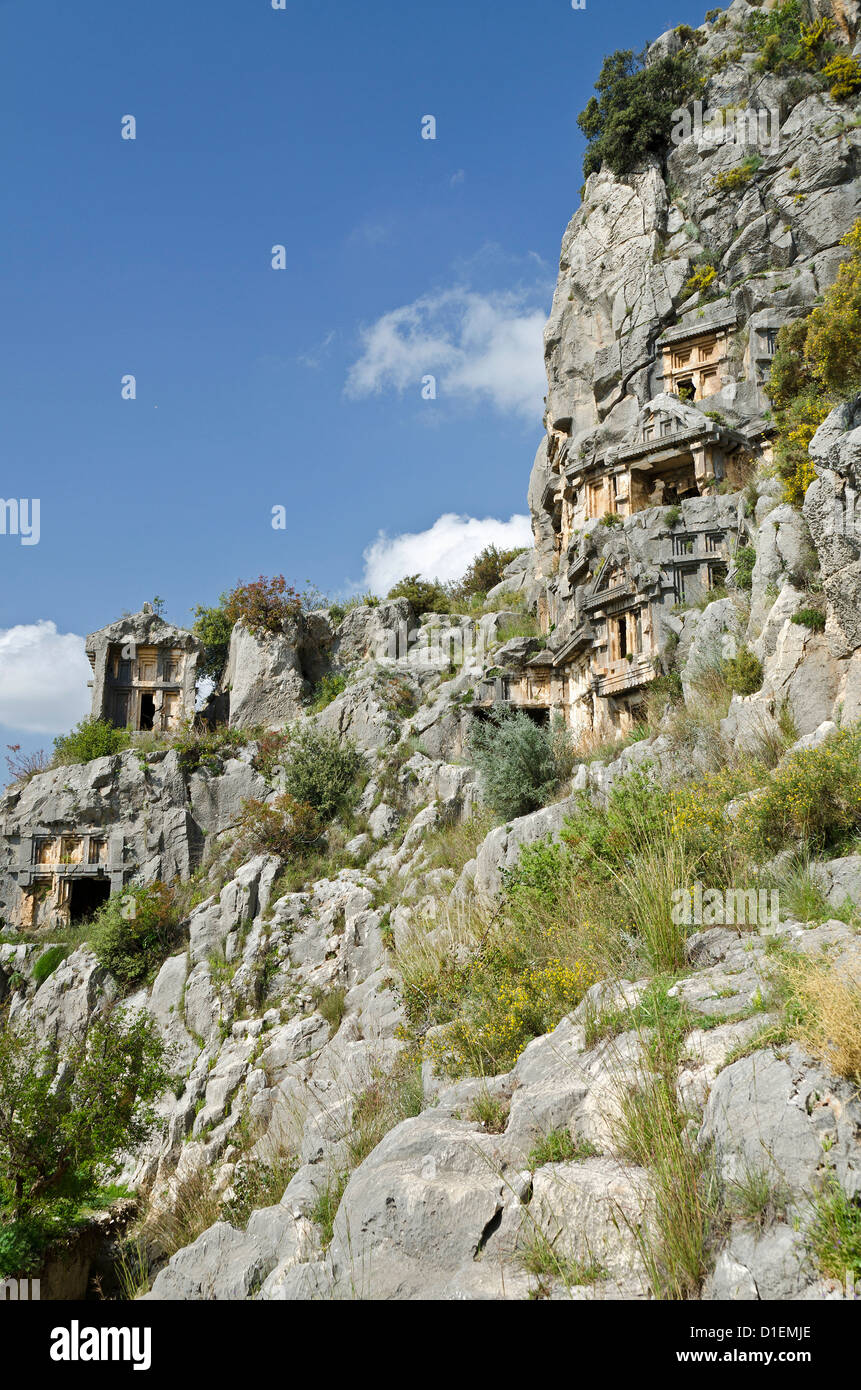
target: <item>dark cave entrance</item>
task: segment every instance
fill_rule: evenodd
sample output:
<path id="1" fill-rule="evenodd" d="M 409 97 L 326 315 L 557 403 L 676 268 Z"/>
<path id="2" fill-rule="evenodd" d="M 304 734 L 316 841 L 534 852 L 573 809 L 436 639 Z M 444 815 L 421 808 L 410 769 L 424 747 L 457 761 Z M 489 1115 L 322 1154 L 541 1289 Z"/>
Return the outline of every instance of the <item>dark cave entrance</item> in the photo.
<path id="1" fill-rule="evenodd" d="M 80 922 L 90 917 L 110 896 L 110 881 L 106 878 L 79 878 L 73 879 L 70 887 L 69 916 L 71 923 Z"/>
<path id="2" fill-rule="evenodd" d="M 140 710 L 140 731 L 153 731 L 155 712 L 154 696 L 151 694 L 143 694 L 141 697 Z"/>

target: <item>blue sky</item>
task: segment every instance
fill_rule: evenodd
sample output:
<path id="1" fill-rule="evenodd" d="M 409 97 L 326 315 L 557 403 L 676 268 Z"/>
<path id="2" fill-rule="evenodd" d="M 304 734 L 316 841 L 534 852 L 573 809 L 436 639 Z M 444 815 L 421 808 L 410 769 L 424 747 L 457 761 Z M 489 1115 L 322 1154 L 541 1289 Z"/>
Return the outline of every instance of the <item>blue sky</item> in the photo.
<path id="1" fill-rule="evenodd" d="M 153 0 L 133 6 L 110 0 L 0 0 L 0 124 L 3 140 L 0 390 L 3 498 L 40 499 L 39 544 L 0 534 L 0 743 L 45 744 L 84 713 L 80 637 L 159 593 L 177 622 L 241 578 L 281 572 L 300 587 L 308 580 L 332 595 L 387 581 L 398 567 L 447 573 L 494 531 L 474 522 L 524 517 L 529 468 L 541 431 L 541 324 L 550 304 L 562 231 L 579 203 L 583 141 L 575 124 L 607 51 L 641 44 L 677 22 L 701 22 L 706 5 L 591 1 L 575 12 L 568 0 L 363 0 L 287 0 L 283 11 L 267 0 Z M 437 399 L 422 400 L 422 377 L 436 376 Z M 420 138 L 425 115 L 437 119 L 436 140 Z M 136 140 L 120 138 L 126 115 L 136 117 Z M 286 270 L 271 268 L 275 245 L 286 247 Z M 121 399 L 125 375 L 136 378 L 136 400 Z M 286 507 L 286 529 L 271 528 L 275 506 Z"/>

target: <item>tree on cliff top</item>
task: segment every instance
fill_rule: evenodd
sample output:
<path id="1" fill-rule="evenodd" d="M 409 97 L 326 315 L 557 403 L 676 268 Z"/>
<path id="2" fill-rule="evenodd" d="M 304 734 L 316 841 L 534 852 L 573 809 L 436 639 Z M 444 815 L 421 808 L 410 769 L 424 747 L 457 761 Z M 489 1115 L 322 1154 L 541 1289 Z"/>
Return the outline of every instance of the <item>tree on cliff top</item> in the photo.
<path id="1" fill-rule="evenodd" d="M 647 63 L 645 50 L 637 55 L 631 50 L 618 50 L 606 58 L 595 86 L 598 96 L 592 96 L 577 122 L 589 142 L 583 166 L 585 176 L 598 171 L 605 163 L 617 176 L 631 172 L 649 155 L 663 150 L 669 138 L 673 111 L 701 92 L 703 81 L 695 53 L 684 50 Z"/>

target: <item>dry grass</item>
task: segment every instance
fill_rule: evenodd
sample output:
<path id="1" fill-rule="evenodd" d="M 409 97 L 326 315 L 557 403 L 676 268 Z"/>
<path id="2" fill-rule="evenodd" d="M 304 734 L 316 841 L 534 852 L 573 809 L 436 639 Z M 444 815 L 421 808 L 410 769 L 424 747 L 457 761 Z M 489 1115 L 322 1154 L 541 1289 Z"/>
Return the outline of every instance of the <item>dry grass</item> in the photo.
<path id="1" fill-rule="evenodd" d="M 427 835 L 424 840 L 424 847 L 427 858 L 426 868 L 430 869 L 445 868 L 459 875 L 465 864 L 475 857 L 478 847 L 498 822 L 487 808 L 480 807 L 467 820 L 448 823 Z"/>
<path id="2" fill-rule="evenodd" d="M 850 963 L 838 968 L 834 965 L 795 961 L 785 963 L 784 970 L 799 1007 L 794 1031 L 799 1040 L 815 1055 L 824 1059 L 837 1075 L 855 1083 L 861 1083 L 861 950 Z"/>
<path id="3" fill-rule="evenodd" d="M 205 1169 L 198 1169 L 183 1183 L 170 1207 L 152 1209 L 144 1220 L 141 1237 L 148 1247 L 153 1247 L 162 1255 L 169 1258 L 179 1250 L 192 1243 L 218 1219 L 221 1202 L 220 1196 L 213 1192 L 210 1173 Z"/>

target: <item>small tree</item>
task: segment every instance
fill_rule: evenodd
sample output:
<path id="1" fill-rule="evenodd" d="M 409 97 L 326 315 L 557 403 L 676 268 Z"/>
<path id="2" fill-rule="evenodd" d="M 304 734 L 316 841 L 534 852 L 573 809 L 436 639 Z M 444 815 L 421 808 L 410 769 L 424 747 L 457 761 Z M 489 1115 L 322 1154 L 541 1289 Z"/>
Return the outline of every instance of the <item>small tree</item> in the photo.
<path id="1" fill-rule="evenodd" d="M 229 596 L 225 593 L 220 596 L 218 604 L 209 608 L 199 604 L 194 608 L 195 620 L 193 624 L 193 632 L 204 643 L 204 655 L 199 667 L 200 674 L 218 680 L 227 662 L 232 625 L 229 620 L 226 611 Z"/>
<path id="2" fill-rule="evenodd" d="M 115 1166 L 118 1153 L 136 1151 L 158 1124 L 155 1102 L 170 1084 L 167 1052 L 151 1018 L 145 1012 L 128 1019 L 120 1009 L 92 1023 L 84 1039 L 71 1044 L 60 1054 L 42 1044 L 34 1033 L 18 1034 L 7 1029 L 0 1033 L 0 1213 L 16 1222 L 36 1209 L 71 1196 L 80 1201 L 96 1189 L 101 1178 Z"/>
<path id="3" fill-rule="evenodd" d="M 218 680 L 227 662 L 231 633 L 236 622 L 242 620 L 250 631 L 259 636 L 281 633 L 286 622 L 314 606 L 325 606 L 325 598 L 315 590 L 300 594 L 280 575 L 269 578 L 261 575 L 254 581 L 237 583 L 232 590 L 222 593 L 217 604 L 210 607 L 198 605 L 194 608 L 195 620 L 192 629 L 204 644 L 204 657 L 199 669 L 201 674 Z"/>
<path id="4" fill-rule="evenodd" d="M 646 157 L 664 149 L 669 142 L 674 112 L 702 90 L 703 82 L 698 61 L 689 44 L 679 52 L 647 63 L 645 52 L 636 56 L 632 50 L 620 50 L 605 58 L 595 89 L 599 95 L 591 98 L 578 118 L 578 125 L 589 142 L 583 166 L 585 176 L 598 171 L 604 163 L 617 175 L 624 175 L 642 163 Z"/>
<path id="5" fill-rule="evenodd" d="M 525 713 L 502 706 L 494 709 L 486 721 L 475 723 L 470 740 L 470 748 L 480 776 L 484 798 L 493 811 L 503 819 L 512 819 L 535 810 L 546 802 L 559 780 L 559 771 L 553 745 L 553 735 L 533 722 Z"/>
<path id="6" fill-rule="evenodd" d="M 302 610 L 302 597 L 292 586 L 288 586 L 283 574 L 268 578 L 261 575 L 256 580 L 245 583 L 239 582 L 227 596 L 225 615 L 231 627 L 241 619 L 255 635 L 277 634 L 283 631 L 285 623 L 299 615 Z"/>
<path id="7" fill-rule="evenodd" d="M 403 578 L 388 591 L 388 599 L 404 597 L 409 601 L 418 617 L 427 612 L 449 613 L 450 609 L 450 598 L 446 589 L 438 580 L 428 581 L 416 573 Z"/>
<path id="8" fill-rule="evenodd" d="M 293 734 L 282 759 L 286 789 L 297 802 L 307 803 L 324 820 L 328 820 L 352 802 L 358 790 L 358 780 L 365 765 L 365 758 L 350 741 L 341 741 L 335 732 L 306 725 Z"/>
<path id="9" fill-rule="evenodd" d="M 503 581 L 505 568 L 519 555 L 525 552 L 522 548 L 500 550 L 496 545 L 492 544 L 485 547 L 474 559 L 468 567 L 460 581 L 450 587 L 450 597 L 456 603 L 467 603 L 474 597 L 485 597 L 489 591 Z"/>

